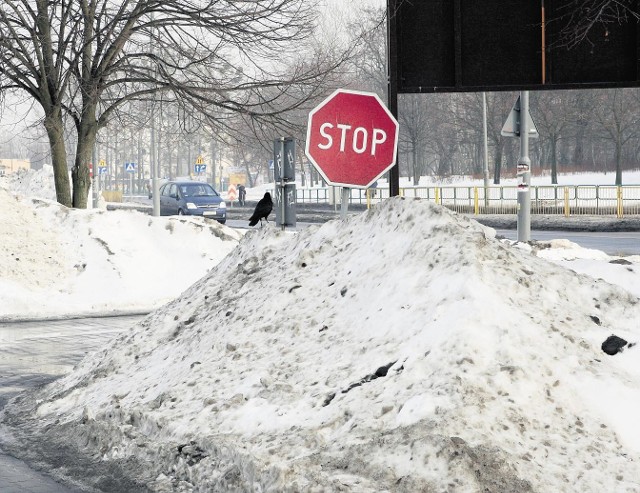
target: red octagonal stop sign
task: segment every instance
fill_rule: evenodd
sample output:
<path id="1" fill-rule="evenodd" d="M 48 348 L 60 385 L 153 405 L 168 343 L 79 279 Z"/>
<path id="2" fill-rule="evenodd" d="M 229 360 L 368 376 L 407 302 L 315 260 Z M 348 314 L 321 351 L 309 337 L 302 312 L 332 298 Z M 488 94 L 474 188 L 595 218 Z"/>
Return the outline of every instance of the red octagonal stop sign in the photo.
<path id="1" fill-rule="evenodd" d="M 330 185 L 359 188 L 367 188 L 385 172 L 393 166 L 396 160 L 398 136 L 398 123 L 376 94 L 345 90 L 337 90 L 320 104 L 309 114 L 306 147 L 306 155 Z"/>

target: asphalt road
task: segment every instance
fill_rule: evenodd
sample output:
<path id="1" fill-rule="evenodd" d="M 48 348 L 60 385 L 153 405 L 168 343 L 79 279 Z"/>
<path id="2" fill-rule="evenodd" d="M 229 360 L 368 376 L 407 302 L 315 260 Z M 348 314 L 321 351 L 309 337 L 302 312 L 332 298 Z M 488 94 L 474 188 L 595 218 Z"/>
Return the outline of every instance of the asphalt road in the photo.
<path id="1" fill-rule="evenodd" d="M 27 389 L 48 383 L 67 373 L 87 354 L 101 347 L 106 341 L 134 325 L 142 316 L 81 319 L 12 323 L 0 323 L 0 411 L 10 398 Z M 28 464 L 5 453 L 0 448 L 0 493 L 81 493 L 79 490 L 59 483 L 45 473 L 31 469 Z"/>
<path id="2" fill-rule="evenodd" d="M 120 317 L 9 323 L 0 323 L 0 410 L 4 407 L 8 399 L 22 391 L 51 381 L 69 372 L 86 354 L 99 348 L 109 339 L 135 324 L 142 316 Z"/>
<path id="3" fill-rule="evenodd" d="M 609 255 L 616 256 L 640 255 L 640 232 L 586 232 L 564 231 L 536 230 L 531 230 L 531 240 L 538 241 L 546 241 L 556 239 L 566 239 L 579 245 L 584 248 L 593 249 L 602 251 Z M 498 229 L 496 234 L 515 241 L 517 238 L 517 230 L 510 230 Z"/>

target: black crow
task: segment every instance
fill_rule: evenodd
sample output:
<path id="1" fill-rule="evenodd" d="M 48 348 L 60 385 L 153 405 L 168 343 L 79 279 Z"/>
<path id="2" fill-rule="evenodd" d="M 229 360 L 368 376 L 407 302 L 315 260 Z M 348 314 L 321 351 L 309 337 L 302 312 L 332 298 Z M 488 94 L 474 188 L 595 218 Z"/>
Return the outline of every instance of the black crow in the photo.
<path id="1" fill-rule="evenodd" d="M 259 200 L 256 206 L 253 214 L 250 218 L 249 222 L 249 226 L 255 226 L 259 220 L 262 226 L 262 218 L 268 221 L 268 216 L 271 212 L 273 207 L 273 202 L 270 193 L 266 192 L 263 198 Z"/>

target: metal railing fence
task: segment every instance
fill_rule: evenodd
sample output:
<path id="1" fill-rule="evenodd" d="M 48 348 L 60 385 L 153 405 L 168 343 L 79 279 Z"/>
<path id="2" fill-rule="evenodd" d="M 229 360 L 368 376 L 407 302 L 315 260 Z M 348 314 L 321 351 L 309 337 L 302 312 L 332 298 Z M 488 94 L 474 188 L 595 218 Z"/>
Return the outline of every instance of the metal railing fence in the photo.
<path id="1" fill-rule="evenodd" d="M 531 186 L 531 213 L 545 215 L 604 215 L 620 217 L 627 215 L 640 215 L 640 185 L 571 185 Z M 517 214 L 518 186 L 491 186 L 486 188 L 481 186 L 421 186 L 400 188 L 400 195 L 429 200 L 461 213 L 472 214 Z M 340 201 L 340 190 L 328 187 L 302 188 L 296 190 L 298 203 L 335 203 Z M 373 189 L 350 189 L 350 203 L 373 205 L 389 197 L 389 188 L 377 188 Z"/>

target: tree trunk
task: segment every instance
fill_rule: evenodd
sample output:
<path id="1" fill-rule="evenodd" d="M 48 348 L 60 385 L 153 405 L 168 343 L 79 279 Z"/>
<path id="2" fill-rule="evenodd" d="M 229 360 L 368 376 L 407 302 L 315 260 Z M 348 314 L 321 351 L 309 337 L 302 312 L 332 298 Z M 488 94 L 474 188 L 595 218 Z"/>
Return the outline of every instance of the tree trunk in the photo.
<path id="1" fill-rule="evenodd" d="M 615 184 L 619 186 L 622 185 L 622 171 L 621 167 L 622 149 L 622 143 L 619 137 L 616 141 L 616 149 L 615 153 L 616 167 L 616 173 Z"/>
<path id="2" fill-rule="evenodd" d="M 61 204 L 67 207 L 72 207 L 71 193 L 68 169 L 67 164 L 67 156 L 64 141 L 64 125 L 62 119 L 60 110 L 56 110 L 45 118 L 44 124 L 49 140 L 51 151 L 52 164 L 54 173 L 54 182 L 56 194 L 56 200 Z"/>
<path id="3" fill-rule="evenodd" d="M 412 141 L 412 146 L 413 176 L 413 182 L 414 186 L 418 185 L 420 173 L 418 162 L 418 153 L 416 141 Z"/>
<path id="4" fill-rule="evenodd" d="M 214 188 L 217 188 L 216 179 L 216 167 L 217 157 L 216 153 L 217 147 L 215 141 L 212 139 L 210 142 L 210 150 L 211 162 L 210 166 L 211 174 L 211 183 Z M 249 186 L 252 187 L 251 178 L 250 174 L 248 174 L 249 178 Z"/>
<path id="5" fill-rule="evenodd" d="M 249 188 L 254 186 L 253 180 L 251 178 L 251 169 L 248 161 L 244 161 L 245 167 L 245 173 L 248 179 L 248 184 Z M 300 160 L 301 166 L 301 173 L 302 179 L 301 186 L 304 187 L 306 182 L 305 177 L 305 172 L 303 162 L 304 161 Z"/>
<path id="6" fill-rule="evenodd" d="M 94 109 L 93 118 L 85 113 L 85 118 L 80 123 L 78 127 L 78 139 L 75 162 L 72 172 L 73 186 L 73 208 L 87 209 L 88 195 L 91 184 L 89 165 L 91 163 L 93 150 L 97 132 L 97 123 L 95 120 L 95 107 Z"/>
<path id="7" fill-rule="evenodd" d="M 550 147 L 551 147 L 550 151 L 551 155 L 551 183 L 555 185 L 558 183 L 557 178 L 557 160 L 556 156 L 557 152 L 557 142 L 552 135 L 551 143 Z"/>
<path id="8" fill-rule="evenodd" d="M 498 144 L 496 147 L 496 153 L 494 157 L 494 179 L 493 183 L 496 185 L 500 185 L 501 173 L 502 151 L 503 151 L 502 146 Z"/>
<path id="9" fill-rule="evenodd" d="M 573 163 L 575 167 L 584 168 L 585 163 L 584 148 L 583 144 L 584 138 L 584 131 L 581 127 L 577 134 L 575 144 L 573 156 Z"/>

